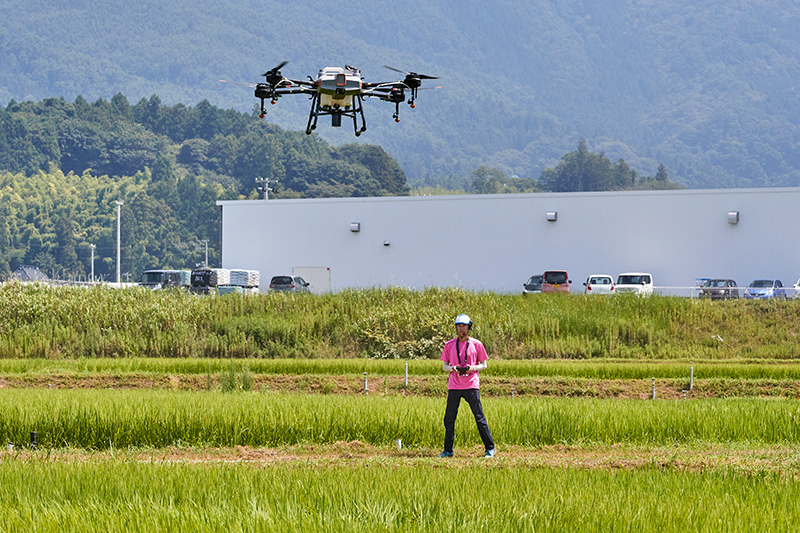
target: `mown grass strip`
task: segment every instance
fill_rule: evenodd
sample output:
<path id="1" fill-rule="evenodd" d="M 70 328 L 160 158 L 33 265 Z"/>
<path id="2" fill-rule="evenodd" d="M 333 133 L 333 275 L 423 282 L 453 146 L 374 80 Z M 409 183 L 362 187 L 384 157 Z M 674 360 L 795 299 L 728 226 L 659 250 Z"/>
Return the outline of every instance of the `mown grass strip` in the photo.
<path id="1" fill-rule="evenodd" d="M 255 468 L 245 465 L 206 465 L 87 462 L 61 463 L 10 460 L 0 463 L 0 519 L 4 531 L 74 532 L 181 531 L 212 532 L 275 531 L 304 532 L 329 531 L 485 531 L 499 532 L 542 531 L 641 531 L 648 532 L 719 531 L 793 531 L 800 518 L 800 483 L 769 474 L 746 476 L 727 471 L 700 474 L 675 472 L 656 468 L 630 471 L 504 468 L 501 461 L 479 462 L 457 469 L 436 467 L 435 463 L 402 468 L 377 461 L 365 468 L 271 467 Z"/>
<path id="2" fill-rule="evenodd" d="M 386 396 L 308 396 L 299 394 L 82 390 L 0 390 L 0 440 L 26 445 L 31 431 L 37 431 L 40 446 L 105 449 L 109 447 L 220 446 L 273 446 L 358 441 L 384 447 L 399 438 L 407 445 L 434 448 L 442 444 L 444 400 L 438 398 Z M 592 444 L 636 443 L 649 445 L 694 442 L 720 443 L 725 442 L 800 443 L 800 403 L 790 400 L 761 400 L 747 399 L 679 401 L 487 398 L 484 404 L 495 440 L 502 445 Z M 480 444 L 467 407 L 457 422 L 457 440 L 459 447 Z"/>

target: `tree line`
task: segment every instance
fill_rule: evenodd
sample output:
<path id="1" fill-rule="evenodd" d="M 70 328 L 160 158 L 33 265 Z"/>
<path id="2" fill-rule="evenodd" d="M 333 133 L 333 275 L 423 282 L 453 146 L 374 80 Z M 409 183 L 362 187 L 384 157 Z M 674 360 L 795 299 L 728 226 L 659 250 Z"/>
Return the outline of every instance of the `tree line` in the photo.
<path id="1" fill-rule="evenodd" d="M 396 162 L 380 146 L 355 144 L 338 147 L 329 145 L 318 137 L 284 130 L 259 119 L 255 115 L 220 109 L 204 100 L 192 108 L 183 105 L 165 106 L 156 95 L 131 106 L 123 94 L 117 94 L 109 101 L 102 99 L 90 104 L 80 96 L 73 102 L 52 98 L 37 102 L 11 102 L 0 110 L 0 171 L 30 174 L 49 170 L 52 165 L 66 173 L 80 174 L 87 170 L 98 175 L 131 176 L 147 167 L 152 168 L 161 155 L 178 175 L 193 174 L 227 187 L 232 185 L 239 194 L 250 195 L 255 188 L 255 178 L 279 179 L 279 187 L 301 197 L 338 196 L 377 196 L 407 193 L 405 174 Z"/>
<path id="2" fill-rule="evenodd" d="M 538 179 L 527 177 L 509 176 L 497 168 L 481 166 L 473 170 L 469 177 L 457 176 L 440 176 L 428 178 L 417 183 L 414 194 L 499 194 L 561 192 L 572 192 L 683 189 L 684 185 L 669 180 L 666 166 L 660 163 L 655 176 L 640 175 L 638 171 L 629 167 L 623 159 L 619 159 L 616 163 L 609 160 L 604 154 L 590 152 L 584 139 L 580 139 L 575 150 L 564 155 L 555 167 L 542 170 Z"/>

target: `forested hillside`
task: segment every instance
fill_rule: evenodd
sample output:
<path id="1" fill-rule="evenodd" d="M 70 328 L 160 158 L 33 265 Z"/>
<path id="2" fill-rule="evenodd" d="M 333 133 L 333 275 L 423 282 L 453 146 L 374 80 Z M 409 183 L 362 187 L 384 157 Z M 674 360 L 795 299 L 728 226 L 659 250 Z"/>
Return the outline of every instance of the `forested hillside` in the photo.
<path id="1" fill-rule="evenodd" d="M 156 94 L 168 105 L 194 106 L 206 99 L 214 106 L 249 112 L 255 103 L 251 88 L 217 81 L 255 82 L 263 72 L 283 60 L 290 60 L 283 73 L 301 79 L 326 66 L 357 65 L 369 82 L 395 78 L 383 65 L 441 77 L 442 89 L 423 92 L 414 111 L 405 106 L 398 125 L 391 119 L 392 105 L 374 100 L 366 103 L 368 131 L 358 141 L 382 146 L 401 166 L 413 185 L 423 178 L 440 181 L 467 175 L 477 167 L 499 168 L 508 176 L 536 178 L 584 138 L 590 150 L 654 176 L 660 162 L 670 169 L 672 180 L 694 187 L 800 186 L 800 37 L 800 5 L 791 0 L 744 1 L 680 0 L 659 3 L 646 0 L 555 0 L 463 1 L 425 0 L 409 5 L 352 0 L 345 5 L 313 0 L 298 2 L 239 0 L 91 2 L 84 0 L 0 0 L 0 104 L 62 96 L 71 103 L 80 94 L 89 102 L 122 93 L 133 103 Z M 271 107 L 266 120 L 288 131 L 304 128 L 309 100 L 297 95 Z M 322 126 L 316 131 L 329 143 L 341 145 L 355 140 L 350 129 Z"/>
<path id="2" fill-rule="evenodd" d="M 199 242 L 208 240 L 210 265 L 219 265 L 219 213 L 216 200 L 258 197 L 255 178 L 278 179 L 272 185 L 274 198 L 373 196 L 407 194 L 405 175 L 396 162 L 379 146 L 359 144 L 331 146 L 317 137 L 284 130 L 250 115 L 217 108 L 204 101 L 193 107 L 162 105 L 157 96 L 132 105 L 119 93 L 109 101 L 100 99 L 90 104 L 80 97 L 73 104 L 60 99 L 10 104 L 0 110 L 0 279 L 22 265 L 31 264 L 60 279 L 86 276 L 91 270 L 91 244 L 96 245 L 95 275 L 108 279 L 115 271 L 115 236 L 116 200 L 124 201 L 121 218 L 123 251 L 121 269 L 135 280 L 145 268 L 191 268 L 205 258 Z M 258 228 L 251 229 L 257 239 Z"/>
<path id="3" fill-rule="evenodd" d="M 278 179 L 282 189 L 291 189 L 296 197 L 338 196 L 375 196 L 407 193 L 405 174 L 397 164 L 382 148 L 372 145 L 351 144 L 335 147 L 316 137 L 289 131 L 234 110 L 222 110 L 204 101 L 193 107 L 181 105 L 165 106 L 156 95 L 131 106 L 124 95 L 117 94 L 108 101 L 100 99 L 90 104 L 80 96 L 73 104 L 60 99 L 47 99 L 41 102 L 12 102 L 4 109 L 0 107 L 0 171 L 33 173 L 52 164 L 64 172 L 81 173 L 88 169 L 99 175 L 130 176 L 149 167 L 153 168 L 157 181 L 171 175 L 176 164 L 184 173 L 202 174 L 245 195 L 254 190 L 256 178 Z"/>

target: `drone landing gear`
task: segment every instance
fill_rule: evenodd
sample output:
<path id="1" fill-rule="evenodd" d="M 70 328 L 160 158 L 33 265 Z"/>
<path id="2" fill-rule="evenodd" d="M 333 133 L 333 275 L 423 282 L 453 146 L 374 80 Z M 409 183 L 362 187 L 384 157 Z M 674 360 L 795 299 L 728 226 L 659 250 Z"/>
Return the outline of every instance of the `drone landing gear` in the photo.
<path id="1" fill-rule="evenodd" d="M 354 102 L 353 119 L 355 136 L 357 137 L 367 129 L 362 105 L 363 101 L 361 94 L 355 96 Z M 361 128 L 359 130 L 357 117 L 360 115 L 362 124 Z"/>
<path id="2" fill-rule="evenodd" d="M 313 130 L 316 129 L 318 113 L 314 111 L 318 110 L 319 96 L 316 92 L 312 97 L 311 110 L 305 134 L 310 135 Z"/>
<path id="3" fill-rule="evenodd" d="M 355 95 L 353 109 L 345 108 L 335 108 L 327 107 L 323 108 L 320 104 L 319 94 L 314 94 L 312 98 L 312 104 L 305 134 L 310 135 L 312 131 L 316 129 L 319 116 L 331 116 L 331 123 L 332 127 L 341 127 L 342 116 L 352 118 L 354 126 L 354 132 L 357 137 L 366 130 L 366 123 L 363 108 L 363 100 L 361 95 Z M 358 123 L 359 115 L 361 119 L 361 128 Z"/>

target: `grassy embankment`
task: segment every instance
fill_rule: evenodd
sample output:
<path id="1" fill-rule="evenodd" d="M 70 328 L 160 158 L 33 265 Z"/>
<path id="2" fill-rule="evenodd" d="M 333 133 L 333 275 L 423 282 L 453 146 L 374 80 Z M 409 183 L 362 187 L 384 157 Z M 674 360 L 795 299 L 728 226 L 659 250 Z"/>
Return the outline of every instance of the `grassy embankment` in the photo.
<path id="1" fill-rule="evenodd" d="M 444 341 L 453 336 L 452 317 L 467 311 L 476 323 L 474 335 L 483 341 L 493 359 L 518 360 L 541 359 L 615 359 L 695 361 L 734 360 L 800 360 L 800 306 L 798 301 L 736 301 L 716 302 L 654 296 L 649 298 L 540 295 L 530 297 L 469 292 L 457 289 L 430 289 L 418 292 L 395 288 L 348 291 L 321 296 L 274 294 L 251 297 L 200 298 L 178 291 L 113 290 L 102 287 L 85 289 L 27 286 L 11 283 L 0 288 L 0 359 L 49 359 L 153 357 L 158 358 L 298 358 L 302 359 L 375 358 L 437 359 Z"/>

